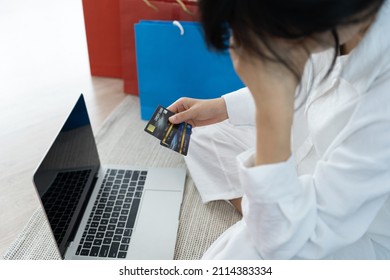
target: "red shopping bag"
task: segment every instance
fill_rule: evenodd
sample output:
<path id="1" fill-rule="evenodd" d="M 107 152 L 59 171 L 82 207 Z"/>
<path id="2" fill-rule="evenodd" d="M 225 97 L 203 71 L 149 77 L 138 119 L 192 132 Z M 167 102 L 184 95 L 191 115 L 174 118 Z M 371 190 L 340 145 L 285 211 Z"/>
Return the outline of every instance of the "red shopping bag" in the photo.
<path id="1" fill-rule="evenodd" d="M 121 37 L 122 70 L 122 76 L 124 80 L 124 91 L 131 94 L 138 95 L 137 67 L 136 63 L 134 25 L 141 20 L 166 20 L 197 21 L 198 17 L 197 12 L 197 5 L 196 0 L 129 0 L 120 0 L 120 15 Z"/>
<path id="2" fill-rule="evenodd" d="M 122 63 L 121 54 L 120 33 L 119 0 L 82 0 L 88 49 L 91 74 L 96 76 L 100 76 L 122 78 Z"/>

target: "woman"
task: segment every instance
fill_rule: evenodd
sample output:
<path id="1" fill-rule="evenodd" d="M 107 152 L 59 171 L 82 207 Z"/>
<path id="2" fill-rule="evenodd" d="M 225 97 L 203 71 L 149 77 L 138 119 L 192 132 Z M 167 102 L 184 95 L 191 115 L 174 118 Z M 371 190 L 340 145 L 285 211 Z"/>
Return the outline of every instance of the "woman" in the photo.
<path id="1" fill-rule="evenodd" d="M 388 1 L 376 0 L 327 0 L 322 1 L 252 0 L 200 0 L 199 4 L 206 40 L 211 46 L 219 50 L 229 47 L 235 69 L 247 88 L 210 100 L 179 99 L 168 108 L 177 113 L 169 120 L 174 123 L 189 122 L 195 126 L 187 164 L 204 202 L 219 199 L 230 200 L 243 213 L 243 219 L 225 232 L 205 253 L 204 258 L 231 259 L 390 259 L 390 117 L 390 38 L 387 33 L 390 28 L 390 6 Z M 231 35 L 230 46 L 227 39 Z"/>

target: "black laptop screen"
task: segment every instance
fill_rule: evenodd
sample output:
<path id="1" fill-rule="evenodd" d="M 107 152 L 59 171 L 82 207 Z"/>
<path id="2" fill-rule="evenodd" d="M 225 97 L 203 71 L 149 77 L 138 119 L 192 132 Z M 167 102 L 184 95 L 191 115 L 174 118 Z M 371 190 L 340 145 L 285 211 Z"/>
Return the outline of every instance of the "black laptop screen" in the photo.
<path id="1" fill-rule="evenodd" d="M 73 238 L 85 206 L 90 194 L 96 173 L 100 166 L 100 162 L 94 137 L 83 96 L 81 95 L 55 140 L 34 175 L 34 182 L 43 205 L 61 254 L 64 256 L 67 245 Z"/>

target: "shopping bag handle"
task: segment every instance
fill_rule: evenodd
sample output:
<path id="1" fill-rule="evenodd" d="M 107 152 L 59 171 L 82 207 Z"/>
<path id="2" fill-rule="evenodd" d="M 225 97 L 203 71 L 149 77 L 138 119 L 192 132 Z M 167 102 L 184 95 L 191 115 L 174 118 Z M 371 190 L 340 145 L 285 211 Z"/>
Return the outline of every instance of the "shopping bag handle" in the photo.
<path id="1" fill-rule="evenodd" d="M 180 22 L 176 20 L 175 19 L 172 23 L 173 25 L 178 27 L 180 31 L 180 35 L 183 36 L 185 32 L 184 28 Z"/>
<path id="2" fill-rule="evenodd" d="M 176 0 L 176 2 L 180 5 L 184 12 L 185 12 L 190 15 L 194 15 L 194 13 L 188 9 L 184 2 L 181 0 Z"/>
<path id="3" fill-rule="evenodd" d="M 174 0 L 177 2 L 184 12 L 190 15 L 194 15 L 194 12 L 190 11 L 182 0 Z M 159 11 L 158 7 L 157 7 L 154 5 L 148 0 L 143 0 L 144 3 L 149 7 L 156 11 Z"/>
<path id="4" fill-rule="evenodd" d="M 144 3 L 151 8 L 156 11 L 159 11 L 159 9 L 154 5 L 147 0 L 143 0 Z"/>

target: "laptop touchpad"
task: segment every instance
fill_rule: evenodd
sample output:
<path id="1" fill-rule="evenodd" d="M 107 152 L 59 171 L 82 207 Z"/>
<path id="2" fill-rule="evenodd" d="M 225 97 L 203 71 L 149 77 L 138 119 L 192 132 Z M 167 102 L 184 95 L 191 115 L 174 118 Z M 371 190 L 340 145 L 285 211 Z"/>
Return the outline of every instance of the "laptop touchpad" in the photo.
<path id="1" fill-rule="evenodd" d="M 131 239 L 128 255 L 129 258 L 146 259 L 154 259 L 158 260 L 167 259 L 173 259 L 179 220 L 178 209 L 180 207 L 182 199 L 182 193 L 173 191 L 145 191 L 139 214 L 137 218 L 135 231 Z M 167 250 L 167 248 L 172 248 L 174 249 Z"/>
<path id="2" fill-rule="evenodd" d="M 169 190 L 183 191 L 186 174 L 185 169 L 175 168 L 168 168 L 160 169 L 158 168 L 154 169 L 150 168 L 148 174 L 146 182 L 145 189 L 150 190 Z"/>

